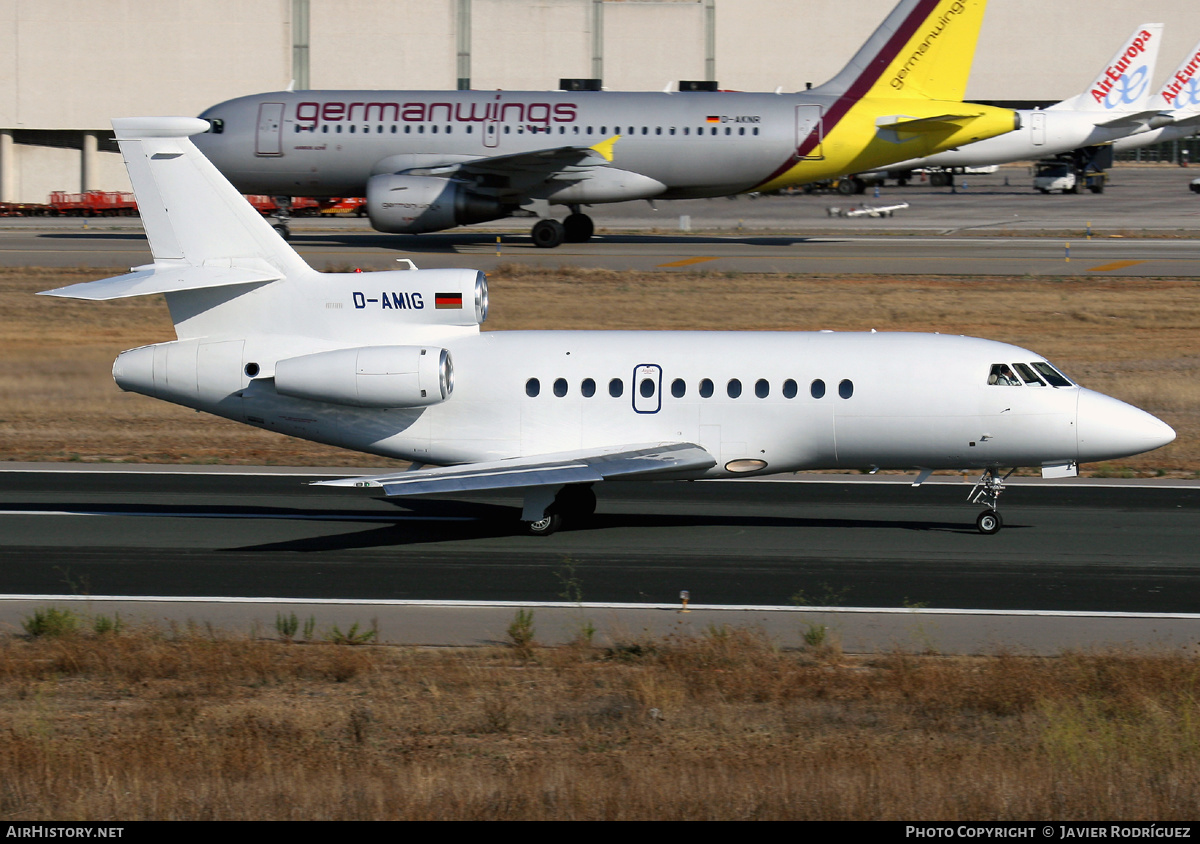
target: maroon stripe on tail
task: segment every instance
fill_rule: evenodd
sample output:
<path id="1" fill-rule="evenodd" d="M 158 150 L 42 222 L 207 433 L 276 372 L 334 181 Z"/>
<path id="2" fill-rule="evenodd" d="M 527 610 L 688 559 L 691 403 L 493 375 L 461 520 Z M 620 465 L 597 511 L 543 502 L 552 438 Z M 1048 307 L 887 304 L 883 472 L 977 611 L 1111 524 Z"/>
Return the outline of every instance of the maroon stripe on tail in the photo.
<path id="1" fill-rule="evenodd" d="M 822 120 L 826 135 L 832 132 L 845 115 L 875 84 L 903 47 L 929 16 L 941 0 L 922 0 L 856 79 L 825 114 Z M 782 175 L 816 147 L 821 136 L 819 125 L 808 136 L 792 156 L 759 184 L 765 184 Z"/>

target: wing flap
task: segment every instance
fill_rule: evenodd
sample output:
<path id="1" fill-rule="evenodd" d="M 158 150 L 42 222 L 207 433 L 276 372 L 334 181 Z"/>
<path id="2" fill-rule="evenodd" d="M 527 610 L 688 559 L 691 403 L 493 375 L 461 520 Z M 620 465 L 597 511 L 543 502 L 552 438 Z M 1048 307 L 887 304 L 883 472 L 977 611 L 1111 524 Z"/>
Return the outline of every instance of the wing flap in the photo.
<path id="1" fill-rule="evenodd" d="M 621 478 L 663 479 L 694 476 L 715 465 L 715 459 L 702 447 L 689 443 L 669 443 L 622 446 L 588 451 L 550 454 L 437 468 L 412 470 L 402 473 L 316 482 L 316 485 L 366 487 L 381 487 L 388 496 L 435 494 L 585 483 Z"/>

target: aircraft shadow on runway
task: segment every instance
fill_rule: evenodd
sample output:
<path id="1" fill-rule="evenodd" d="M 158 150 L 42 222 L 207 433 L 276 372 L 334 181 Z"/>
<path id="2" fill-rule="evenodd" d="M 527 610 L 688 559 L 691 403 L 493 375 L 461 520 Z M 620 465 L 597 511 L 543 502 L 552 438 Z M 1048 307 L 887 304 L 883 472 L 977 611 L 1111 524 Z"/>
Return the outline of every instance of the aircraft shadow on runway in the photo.
<path id="1" fill-rule="evenodd" d="M 418 546 L 448 542 L 466 542 L 512 536 L 527 539 L 537 550 L 553 550 L 557 541 L 621 529 L 664 529 L 685 530 L 703 527 L 716 527 L 743 530 L 756 528 L 897 530 L 947 533 L 980 536 L 970 521 L 957 522 L 872 519 L 850 519 L 658 514 L 599 513 L 575 528 L 568 527 L 549 538 L 522 537 L 514 508 L 491 505 L 470 505 L 476 508 L 474 517 L 463 521 L 429 521 L 417 519 L 360 531 L 331 533 L 324 536 L 226 548 L 222 550 L 241 553 L 290 551 L 304 553 L 315 553 L 359 549 Z M 1018 524 L 1005 529 L 1022 529 Z"/>

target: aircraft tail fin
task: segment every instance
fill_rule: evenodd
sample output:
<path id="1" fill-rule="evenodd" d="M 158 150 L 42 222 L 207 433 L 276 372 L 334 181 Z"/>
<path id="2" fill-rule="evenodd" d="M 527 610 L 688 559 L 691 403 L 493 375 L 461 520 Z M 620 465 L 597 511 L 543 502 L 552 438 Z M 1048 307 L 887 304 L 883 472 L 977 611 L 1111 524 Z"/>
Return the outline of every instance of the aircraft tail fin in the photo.
<path id="1" fill-rule="evenodd" d="M 135 268 L 130 274 L 46 291 L 45 295 L 96 300 L 214 288 L 259 285 L 309 270 L 305 262 L 194 146 L 188 136 L 208 130 L 209 122 L 192 117 L 116 118 L 112 122 L 138 202 L 140 214 L 155 263 Z M 230 289 L 234 297 L 244 291 Z"/>
<path id="2" fill-rule="evenodd" d="M 1200 110 L 1200 43 L 1197 43 L 1185 56 L 1183 60 L 1167 80 L 1153 101 L 1153 105 L 1158 108 L 1192 112 Z"/>
<path id="3" fill-rule="evenodd" d="M 1152 108 L 1164 107 L 1162 103 L 1152 101 L 1153 90 L 1151 86 L 1164 26 L 1160 23 L 1147 23 L 1139 26 L 1096 76 L 1082 93 L 1049 107 L 1051 109 L 1059 109 L 1113 114 L 1125 112 L 1140 112 Z"/>
<path id="4" fill-rule="evenodd" d="M 846 66 L 832 79 L 815 90 L 821 94 L 859 97 L 864 96 L 961 101 L 964 95 L 986 6 L 988 0 L 902 0 Z"/>

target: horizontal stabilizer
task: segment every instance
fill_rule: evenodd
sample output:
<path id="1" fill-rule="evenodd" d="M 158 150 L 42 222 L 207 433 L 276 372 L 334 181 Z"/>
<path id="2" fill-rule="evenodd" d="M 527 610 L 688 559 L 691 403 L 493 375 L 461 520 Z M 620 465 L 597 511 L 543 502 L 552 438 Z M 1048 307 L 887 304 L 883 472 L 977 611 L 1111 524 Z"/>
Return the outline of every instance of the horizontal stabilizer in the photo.
<path id="1" fill-rule="evenodd" d="M 98 301 L 206 288 L 248 284 L 261 284 L 278 280 L 283 277 L 278 271 L 263 262 L 262 268 L 193 266 L 185 264 L 157 264 L 134 268 L 129 274 L 90 282 L 86 282 L 42 292 L 38 295 Z"/>
<path id="2" fill-rule="evenodd" d="M 661 479 L 681 475 L 693 475 L 715 466 L 715 460 L 705 449 L 690 443 L 623 446 L 570 453 L 558 453 L 430 469 L 421 469 L 395 474 L 321 481 L 316 485 L 370 487 L 382 487 L 388 496 L 419 495 L 589 483 L 618 478 Z"/>
<path id="3" fill-rule="evenodd" d="M 945 114 L 931 117 L 916 119 L 896 120 L 886 123 L 877 124 L 877 128 L 905 132 L 917 133 L 926 132 L 942 132 L 962 128 L 977 118 L 979 114 Z"/>
<path id="4" fill-rule="evenodd" d="M 1096 126 L 1106 128 L 1136 128 L 1142 126 L 1150 128 L 1156 128 L 1170 124 L 1172 120 L 1171 112 L 1153 111 L 1143 111 L 1141 112 L 1123 114 L 1113 119 L 1095 122 Z"/>

